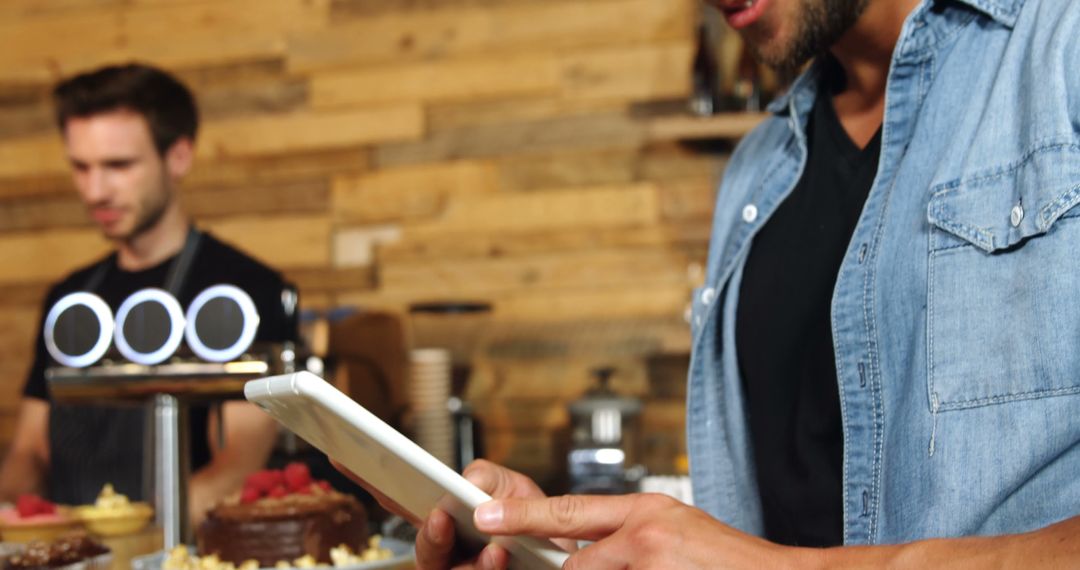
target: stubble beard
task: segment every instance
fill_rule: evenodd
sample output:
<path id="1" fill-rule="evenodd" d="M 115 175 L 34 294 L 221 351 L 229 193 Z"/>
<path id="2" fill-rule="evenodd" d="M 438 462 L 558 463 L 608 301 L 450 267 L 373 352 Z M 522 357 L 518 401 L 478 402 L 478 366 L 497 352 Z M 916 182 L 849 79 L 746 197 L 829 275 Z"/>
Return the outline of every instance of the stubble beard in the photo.
<path id="1" fill-rule="evenodd" d="M 753 29 L 747 31 L 746 42 L 757 60 L 779 71 L 786 72 L 797 70 L 813 58 L 824 53 L 844 35 L 854 24 L 865 10 L 869 0 L 799 0 L 800 8 L 797 20 L 794 23 L 794 35 L 785 45 L 771 46 L 765 41 L 755 41 Z"/>
<path id="2" fill-rule="evenodd" d="M 132 242 L 158 224 L 165 214 L 171 202 L 173 192 L 167 174 L 163 168 L 158 181 L 158 187 L 156 192 L 147 192 L 141 199 L 136 212 L 136 218 L 132 229 L 124 234 L 112 237 L 117 240 L 127 242 Z"/>

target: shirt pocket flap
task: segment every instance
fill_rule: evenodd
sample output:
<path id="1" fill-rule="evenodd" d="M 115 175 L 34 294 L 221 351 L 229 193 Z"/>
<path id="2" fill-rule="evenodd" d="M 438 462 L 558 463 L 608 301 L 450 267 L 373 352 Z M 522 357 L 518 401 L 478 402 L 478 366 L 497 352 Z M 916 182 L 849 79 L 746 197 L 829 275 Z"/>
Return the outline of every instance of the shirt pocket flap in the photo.
<path id="1" fill-rule="evenodd" d="M 1016 163 L 932 187 L 928 210 L 928 221 L 945 232 L 990 253 L 1010 248 L 1027 239 L 1047 232 L 1055 222 L 1080 202 L 1080 147 L 1073 145 L 1059 145 L 1035 150 Z"/>

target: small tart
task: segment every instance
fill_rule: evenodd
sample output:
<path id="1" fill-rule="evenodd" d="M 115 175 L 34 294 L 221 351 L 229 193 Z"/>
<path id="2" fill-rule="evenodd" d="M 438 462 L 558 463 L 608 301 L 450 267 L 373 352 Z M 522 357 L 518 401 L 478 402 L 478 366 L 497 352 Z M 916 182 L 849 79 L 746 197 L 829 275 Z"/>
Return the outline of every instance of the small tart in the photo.
<path id="1" fill-rule="evenodd" d="M 154 513 L 149 504 L 141 502 L 130 502 L 126 496 L 115 492 L 111 484 L 106 484 L 99 495 L 93 506 L 78 506 L 75 510 L 76 516 L 84 523 L 89 531 L 100 536 L 115 536 L 131 534 L 138 532 L 145 528 L 152 518 Z"/>

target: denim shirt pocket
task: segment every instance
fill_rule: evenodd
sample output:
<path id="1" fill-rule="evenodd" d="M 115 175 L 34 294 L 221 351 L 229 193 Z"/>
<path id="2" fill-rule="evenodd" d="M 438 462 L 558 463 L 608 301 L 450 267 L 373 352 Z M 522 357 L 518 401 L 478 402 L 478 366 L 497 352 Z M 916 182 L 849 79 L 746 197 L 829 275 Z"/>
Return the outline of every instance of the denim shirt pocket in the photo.
<path id="1" fill-rule="evenodd" d="M 927 313 L 928 353 L 928 399 L 932 411 L 969 408 L 1012 401 L 1080 393 L 1080 206 L 1080 146 L 1056 145 L 1033 150 L 1020 161 L 933 187 L 927 213 L 930 222 Z"/>

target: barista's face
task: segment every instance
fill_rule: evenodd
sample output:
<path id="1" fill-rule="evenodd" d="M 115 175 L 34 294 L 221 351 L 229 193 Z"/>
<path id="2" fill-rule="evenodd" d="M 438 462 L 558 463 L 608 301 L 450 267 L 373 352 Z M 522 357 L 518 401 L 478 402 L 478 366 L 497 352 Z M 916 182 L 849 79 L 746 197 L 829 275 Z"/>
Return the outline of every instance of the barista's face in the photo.
<path id="1" fill-rule="evenodd" d="M 869 0 L 707 0 L 723 13 L 729 25 L 738 31 L 760 61 L 772 67 L 784 69 L 794 69 L 828 49 L 851 27 L 862 13 Z"/>
<path id="2" fill-rule="evenodd" d="M 189 144 L 183 139 L 172 146 L 164 157 L 157 152 L 147 123 L 141 114 L 126 110 L 117 110 L 90 116 L 69 119 L 64 130 L 64 140 L 76 187 L 91 216 L 108 239 L 129 242 L 156 224 L 175 198 L 173 190 L 174 182 L 184 172 L 177 172 L 171 156 L 180 144 Z"/>

